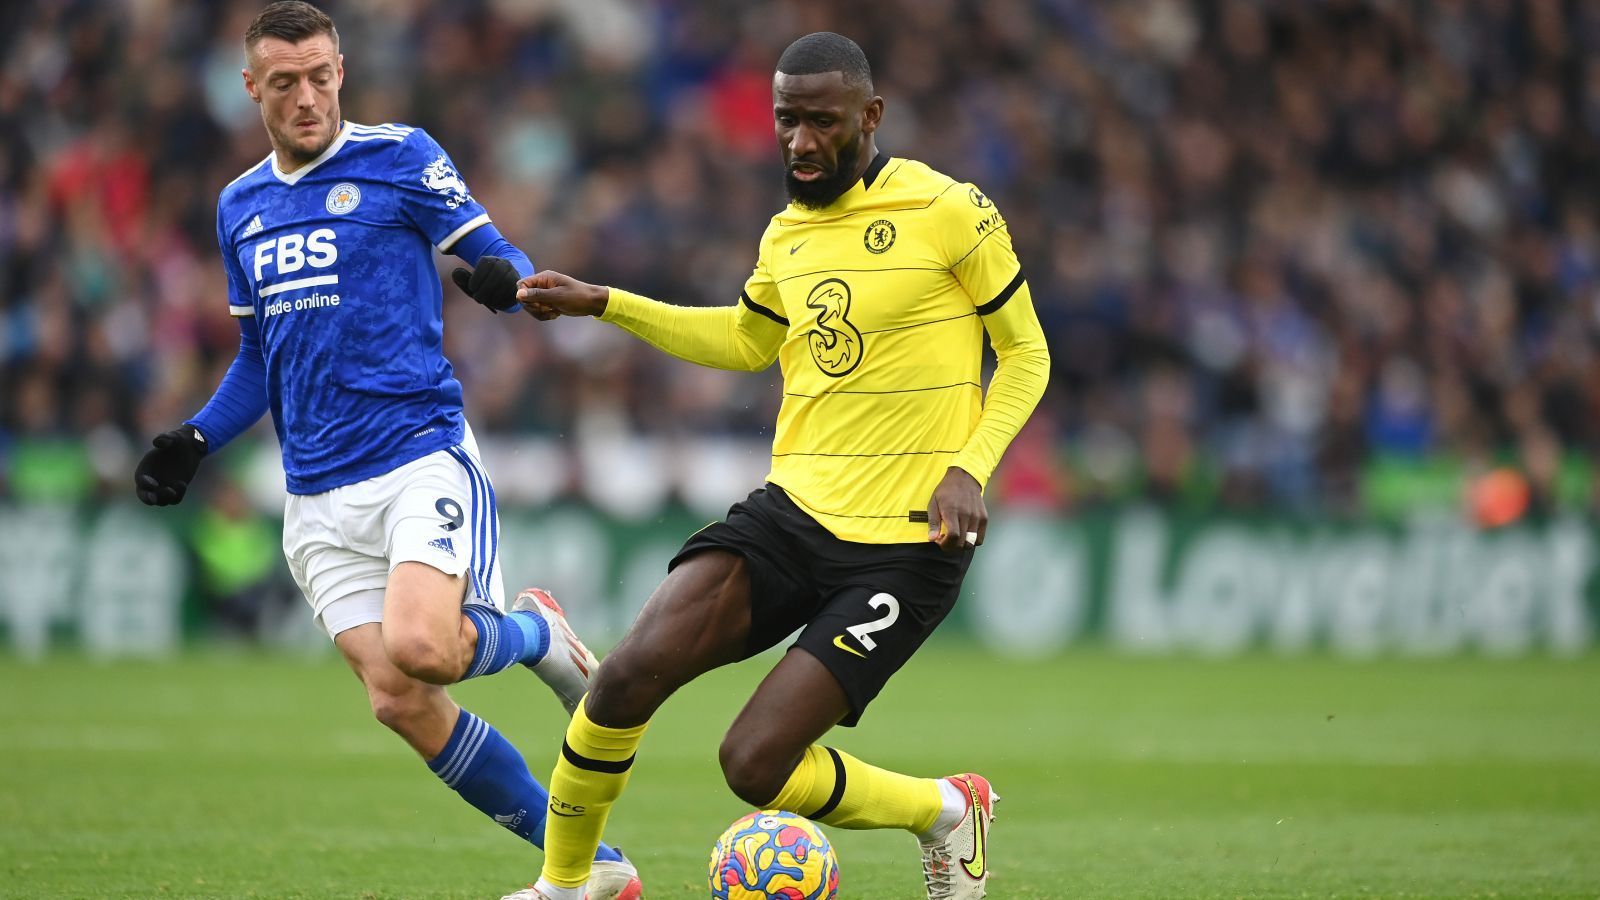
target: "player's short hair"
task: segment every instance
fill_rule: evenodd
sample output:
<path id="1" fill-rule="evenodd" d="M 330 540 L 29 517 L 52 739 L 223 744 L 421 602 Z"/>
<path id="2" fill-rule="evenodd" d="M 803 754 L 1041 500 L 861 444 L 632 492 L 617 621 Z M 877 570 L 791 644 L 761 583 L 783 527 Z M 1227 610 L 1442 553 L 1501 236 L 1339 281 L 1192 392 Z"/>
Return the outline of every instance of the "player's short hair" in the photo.
<path id="1" fill-rule="evenodd" d="M 803 36 L 789 45 L 780 57 L 776 68 L 780 74 L 801 75 L 841 72 L 847 86 L 863 88 L 870 97 L 873 91 L 871 70 L 865 54 L 851 38 L 832 32 L 817 32 Z"/>
<path id="2" fill-rule="evenodd" d="M 263 8 L 248 27 L 244 36 L 244 45 L 247 52 L 261 40 L 269 37 L 281 39 L 293 44 L 319 34 L 328 34 L 336 50 L 339 45 L 338 33 L 331 18 L 319 8 L 302 0 L 279 0 Z"/>

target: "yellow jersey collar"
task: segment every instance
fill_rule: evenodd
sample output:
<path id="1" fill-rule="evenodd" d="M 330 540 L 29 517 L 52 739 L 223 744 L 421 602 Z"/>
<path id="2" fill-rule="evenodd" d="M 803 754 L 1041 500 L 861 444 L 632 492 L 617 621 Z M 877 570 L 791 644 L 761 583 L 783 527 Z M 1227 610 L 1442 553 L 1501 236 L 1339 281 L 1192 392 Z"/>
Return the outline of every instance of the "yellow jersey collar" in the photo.
<path id="1" fill-rule="evenodd" d="M 803 209 L 791 203 L 781 216 L 787 219 L 808 220 L 820 217 L 835 216 L 849 211 L 861 202 L 892 157 L 879 151 L 859 178 L 842 194 L 832 203 L 826 207 L 814 210 Z"/>

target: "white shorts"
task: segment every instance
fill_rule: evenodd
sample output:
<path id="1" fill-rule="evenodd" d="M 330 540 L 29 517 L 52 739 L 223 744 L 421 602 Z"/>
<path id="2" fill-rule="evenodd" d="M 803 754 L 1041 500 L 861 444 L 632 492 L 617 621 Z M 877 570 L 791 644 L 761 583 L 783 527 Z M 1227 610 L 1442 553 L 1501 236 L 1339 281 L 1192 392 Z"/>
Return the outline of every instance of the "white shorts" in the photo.
<path id="1" fill-rule="evenodd" d="M 469 574 L 465 600 L 504 608 L 504 595 L 498 561 L 499 525 L 493 487 L 480 461 L 475 441 L 469 429 L 462 444 L 427 455 L 382 475 L 314 495 L 289 495 L 285 509 L 283 549 L 293 576 L 321 626 L 331 637 L 359 625 L 382 621 L 383 599 L 389 573 L 401 562 L 419 561 L 451 575 Z"/>

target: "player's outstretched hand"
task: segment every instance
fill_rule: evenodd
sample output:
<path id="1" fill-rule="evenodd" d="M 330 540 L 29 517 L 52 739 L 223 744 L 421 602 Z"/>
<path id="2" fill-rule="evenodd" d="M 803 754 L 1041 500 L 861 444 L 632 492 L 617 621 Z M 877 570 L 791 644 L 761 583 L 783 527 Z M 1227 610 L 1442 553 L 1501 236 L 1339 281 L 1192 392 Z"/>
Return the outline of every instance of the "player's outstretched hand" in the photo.
<path id="1" fill-rule="evenodd" d="M 509 261 L 497 256 L 485 255 L 479 259 L 476 267 L 470 271 L 462 266 L 453 270 L 451 276 L 455 284 L 476 302 L 498 313 L 512 310 L 517 305 L 516 294 L 518 273 Z"/>
<path id="2" fill-rule="evenodd" d="M 934 491 L 928 506 L 929 531 L 928 540 L 937 544 L 946 552 L 956 552 L 983 544 L 988 518 L 980 486 L 971 474 L 960 468 L 951 466 Z"/>
<path id="3" fill-rule="evenodd" d="M 547 319 L 558 315 L 577 316 L 599 316 L 605 311 L 609 297 L 608 287 L 588 284 L 553 270 L 544 270 L 519 281 L 516 297 L 536 318 Z"/>
<path id="4" fill-rule="evenodd" d="M 153 448 L 144 455 L 136 468 L 135 477 L 136 496 L 146 505 L 165 506 L 181 502 L 207 451 L 204 439 L 193 426 L 185 424 L 176 429 L 160 434 L 153 439 Z"/>

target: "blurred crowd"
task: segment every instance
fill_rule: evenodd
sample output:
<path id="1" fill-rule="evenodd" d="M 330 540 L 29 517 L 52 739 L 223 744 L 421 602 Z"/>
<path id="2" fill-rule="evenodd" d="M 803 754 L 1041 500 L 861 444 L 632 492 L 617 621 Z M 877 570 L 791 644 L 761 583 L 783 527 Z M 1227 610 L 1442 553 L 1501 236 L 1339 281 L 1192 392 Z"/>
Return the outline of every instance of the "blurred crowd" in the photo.
<path id="1" fill-rule="evenodd" d="M 888 108 L 878 145 L 979 185 L 1004 212 L 1053 350 L 1052 387 L 997 478 L 992 497 L 1062 510 L 1121 496 L 1319 514 L 1362 513 L 1387 477 L 1401 489 L 1443 470 L 1446 495 L 1485 472 L 1532 510 L 1589 505 L 1600 408 L 1600 4 L 1590 2 L 1274 0 L 881 0 L 477 0 L 329 0 L 345 53 L 344 113 L 349 120 L 423 125 L 444 145 L 501 230 L 544 266 L 686 304 L 731 303 L 752 266 L 758 234 L 784 200 L 770 121 L 770 70 L 787 41 L 812 30 L 840 30 L 865 48 Z M 0 12 L 0 497 L 122 496 L 144 442 L 200 408 L 238 347 L 213 234 L 217 192 L 269 150 L 257 111 L 241 87 L 241 35 L 260 2 L 21 0 Z M 777 373 L 734 375 L 683 365 L 595 323 L 490 316 L 447 286 L 447 343 L 480 437 L 540 436 L 560 447 L 687 435 L 757 443 L 769 434 L 778 403 Z"/>

